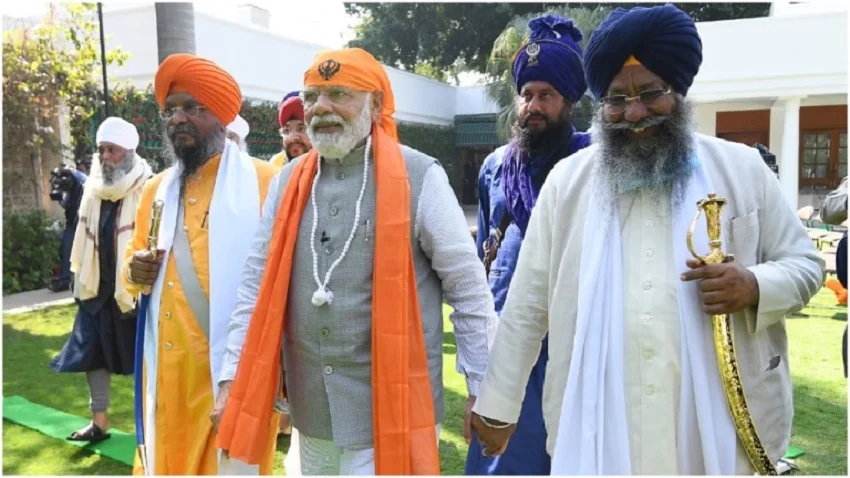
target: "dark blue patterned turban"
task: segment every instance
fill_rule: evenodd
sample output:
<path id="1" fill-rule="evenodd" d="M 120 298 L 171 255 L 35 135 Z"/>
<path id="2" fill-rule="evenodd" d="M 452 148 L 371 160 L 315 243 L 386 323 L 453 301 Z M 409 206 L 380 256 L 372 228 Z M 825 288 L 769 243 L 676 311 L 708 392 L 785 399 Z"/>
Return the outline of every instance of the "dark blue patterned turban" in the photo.
<path id="1" fill-rule="evenodd" d="M 582 33 L 573 25 L 573 21 L 557 15 L 546 15 L 529 21 L 530 36 L 527 44 L 519 51 L 514 60 L 512 74 L 519 94 L 524 84 L 530 81 L 543 81 L 549 83 L 565 98 L 571 103 L 577 102 L 587 89 L 582 64 L 582 51 L 579 43 L 582 39 Z"/>
<path id="2" fill-rule="evenodd" d="M 605 19 L 591 36 L 586 48 L 584 63 L 588 87 L 596 98 L 604 96 L 613 78 L 621 69 L 629 57 L 633 56 L 645 67 L 659 76 L 672 86 L 675 91 L 685 95 L 692 84 L 702 62 L 702 44 L 694 22 L 689 15 L 670 4 L 648 8 L 638 7 L 627 10 L 619 7 Z"/>

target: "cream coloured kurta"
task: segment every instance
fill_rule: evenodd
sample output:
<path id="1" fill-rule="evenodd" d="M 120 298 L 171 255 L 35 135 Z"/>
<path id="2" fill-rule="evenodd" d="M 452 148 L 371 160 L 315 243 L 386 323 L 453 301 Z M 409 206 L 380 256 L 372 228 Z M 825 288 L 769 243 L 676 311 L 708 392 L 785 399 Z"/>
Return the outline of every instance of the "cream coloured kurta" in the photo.
<path id="1" fill-rule="evenodd" d="M 203 475 L 217 474 L 218 469 L 217 450 L 215 446 L 215 436 L 209 416 L 213 406 L 213 387 L 211 379 L 209 343 L 189 305 L 178 276 L 174 256 L 170 255 L 166 266 L 158 324 L 158 351 L 155 448 L 154 474 Z M 221 158 L 217 155 L 201 167 L 195 177 L 188 180 L 183 196 L 184 222 L 194 265 L 202 288 L 208 298 L 210 293 L 209 240 L 208 215 Z M 136 216 L 136 226 L 133 239 L 127 246 L 125 268 L 129 266 L 129 258 L 137 251 L 145 248 L 149 229 L 152 206 L 156 191 L 164 177 L 163 172 L 146 183 Z M 261 205 L 277 168 L 261 161 L 255 160 Z M 260 467 L 260 474 L 272 474 L 275 441 L 269 443 L 268 457 Z M 142 287 L 126 281 L 126 274 L 122 274 L 125 286 L 131 295 L 140 294 Z M 137 456 L 134 474 L 141 474 Z M 277 428 L 278 415 L 276 414 L 270 428 Z"/>
<path id="2" fill-rule="evenodd" d="M 733 315 L 734 332 L 742 381 L 757 430 L 773 462 L 782 457 L 790 440 L 793 407 L 784 316 L 802 308 L 822 285 L 824 264 L 808 238 L 803 227 L 783 197 L 778 182 L 754 148 L 696 134 L 697 155 L 704 164 L 717 194 L 730 201 L 723 211 L 722 223 L 727 239 L 726 248 L 740 264 L 754 273 L 761 293 L 758 306 Z M 482 416 L 515 423 L 523 400 L 524 385 L 539 352 L 541 338 L 548 332 L 550 353 L 543 398 L 544 419 L 549 436 L 547 450 L 552 454 L 571 360 L 576 325 L 578 282 L 584 227 L 588 214 L 599 213 L 590 196 L 597 146 L 592 146 L 559 163 L 549 175 L 534 209 L 513 282 L 505 304 L 487 370 L 474 410 Z M 625 372 L 630 449 L 634 473 L 677 473 L 675 427 L 662 425 L 663 420 L 672 425 L 677 420 L 679 336 L 673 325 L 677 320 L 672 240 L 669 208 L 637 203 L 624 224 L 624 271 Z"/>
<path id="3" fill-rule="evenodd" d="M 632 469 L 635 474 L 660 475 L 679 475 L 676 450 L 679 411 L 681 354 L 675 266 L 672 255 L 664 252 L 673 250 L 672 217 L 669 189 L 663 193 L 643 191 L 625 196 L 620 200 L 624 289 L 624 371 L 630 454 Z M 754 472 L 740 443 L 736 468 L 738 474 L 750 474 Z"/>

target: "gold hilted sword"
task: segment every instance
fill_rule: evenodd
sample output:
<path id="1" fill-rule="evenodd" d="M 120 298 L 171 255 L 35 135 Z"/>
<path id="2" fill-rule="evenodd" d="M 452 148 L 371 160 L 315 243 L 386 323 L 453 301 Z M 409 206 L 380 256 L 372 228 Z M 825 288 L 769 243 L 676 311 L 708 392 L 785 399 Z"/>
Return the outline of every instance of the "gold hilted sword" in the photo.
<path id="1" fill-rule="evenodd" d="M 775 467 L 768 456 L 755 428 L 742 385 L 735 349 L 732 320 L 728 314 L 711 315 L 715 348 L 720 375 L 730 412 L 734 422 L 737 434 L 743 445 L 750 462 L 760 475 L 778 475 Z M 687 246 L 692 256 L 705 265 L 732 262 L 735 257 L 723 253 L 721 239 L 721 210 L 727 201 L 710 192 L 707 199 L 697 201 L 697 213 L 687 233 Z M 703 257 L 694 250 L 693 235 L 700 214 L 704 212 L 706 218 L 709 243 L 709 254 Z"/>

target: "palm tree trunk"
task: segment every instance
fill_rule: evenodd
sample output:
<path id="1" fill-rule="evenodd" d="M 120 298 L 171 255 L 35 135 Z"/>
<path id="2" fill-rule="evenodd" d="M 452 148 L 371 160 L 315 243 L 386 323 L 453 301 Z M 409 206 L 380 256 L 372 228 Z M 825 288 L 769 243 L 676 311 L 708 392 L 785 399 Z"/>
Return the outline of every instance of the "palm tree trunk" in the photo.
<path id="1" fill-rule="evenodd" d="M 173 3 L 157 2 L 155 5 L 157 32 L 158 60 L 161 64 L 170 54 L 179 53 L 195 53 L 194 9 L 192 3 Z"/>

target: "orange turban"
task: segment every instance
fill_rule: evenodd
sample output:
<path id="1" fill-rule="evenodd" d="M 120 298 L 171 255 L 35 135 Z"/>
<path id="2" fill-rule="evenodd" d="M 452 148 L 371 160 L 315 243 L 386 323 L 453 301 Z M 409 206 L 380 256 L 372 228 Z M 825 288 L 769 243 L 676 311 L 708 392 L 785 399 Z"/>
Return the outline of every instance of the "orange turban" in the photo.
<path id="1" fill-rule="evenodd" d="M 381 113 L 380 126 L 387 135 L 397 140 L 398 136 L 395 122 L 392 116 L 394 112 L 394 98 L 387 74 L 383 66 L 368 52 L 359 48 L 347 48 L 347 49 L 323 51 L 317 54 L 312 64 L 304 74 L 304 87 L 343 86 L 357 90 L 369 92 L 381 91 L 383 95 L 383 103 Z"/>
<path id="2" fill-rule="evenodd" d="M 169 55 L 160 65 L 155 76 L 155 94 L 158 105 L 164 110 L 167 96 L 171 93 L 180 92 L 185 92 L 197 99 L 199 103 L 208 109 L 225 125 L 230 124 L 236 117 L 242 107 L 242 96 L 240 88 L 232 76 L 212 61 L 195 55 L 182 53 Z"/>

